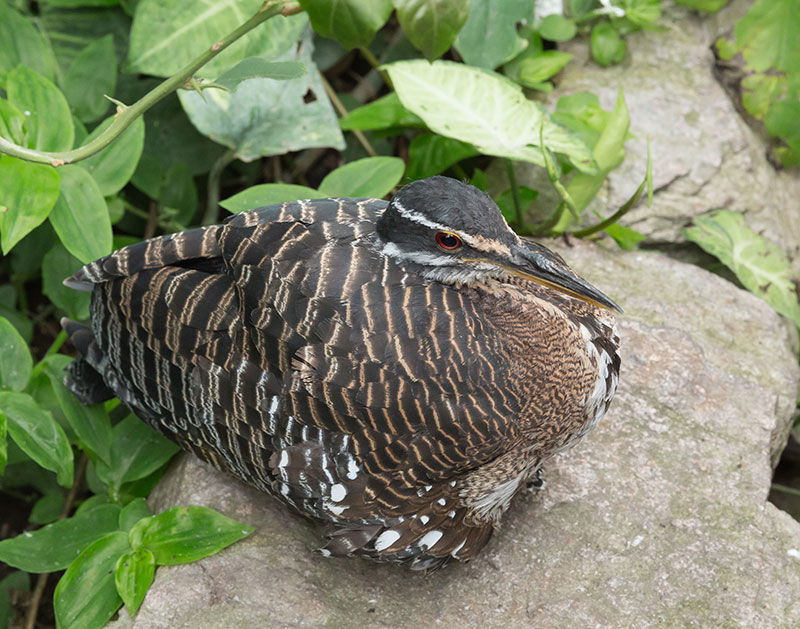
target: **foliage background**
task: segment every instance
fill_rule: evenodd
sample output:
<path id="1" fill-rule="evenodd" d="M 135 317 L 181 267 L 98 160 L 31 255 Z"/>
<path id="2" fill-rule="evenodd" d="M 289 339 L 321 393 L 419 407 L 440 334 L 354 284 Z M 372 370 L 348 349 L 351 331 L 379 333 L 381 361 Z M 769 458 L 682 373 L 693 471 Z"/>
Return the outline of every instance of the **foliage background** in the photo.
<path id="1" fill-rule="evenodd" d="M 0 628 L 15 618 L 29 626 L 100 627 L 123 604 L 135 614 L 158 565 L 201 559 L 249 533 L 248 527 L 196 506 L 152 515 L 144 500 L 177 449 L 114 401 L 83 407 L 63 388 L 62 373 L 70 358 L 58 318 L 87 319 L 89 295 L 67 289 L 61 282 L 83 264 L 140 239 L 219 221 L 228 213 L 288 200 L 326 196 L 385 197 L 403 183 L 441 173 L 499 192 L 495 199 L 512 226 L 523 235 L 600 238 L 634 250 L 645 237 L 618 222 L 649 186 L 650 164 L 641 164 L 643 184 L 626 205 L 598 217 L 584 211 L 622 159 L 631 116 L 622 93 L 609 111 L 589 92 L 560 97 L 551 112 L 539 105 L 540 96 L 557 89 L 558 74 L 572 59 L 558 44 L 579 36 L 600 67 L 622 62 L 628 54 L 625 36 L 640 28 L 662 28 L 660 0 L 572 0 L 560 4 L 519 0 L 303 0 L 299 3 L 256 0 L 0 0 L 0 412 L 0 541 Z M 772 158 L 780 168 L 800 162 L 800 25 L 800 10 L 794 0 L 758 0 L 716 51 L 721 62 L 737 64 L 743 108 L 771 138 Z M 748 228 L 741 215 L 721 210 L 702 216 L 685 234 L 729 268 L 737 280 L 800 326 L 800 307 L 791 270 L 782 250 Z M 541 191 L 517 185 L 512 164 L 515 159 L 542 166 L 558 195 L 555 205 L 540 201 Z M 678 0 L 698 11 L 717 11 L 727 0 Z"/>

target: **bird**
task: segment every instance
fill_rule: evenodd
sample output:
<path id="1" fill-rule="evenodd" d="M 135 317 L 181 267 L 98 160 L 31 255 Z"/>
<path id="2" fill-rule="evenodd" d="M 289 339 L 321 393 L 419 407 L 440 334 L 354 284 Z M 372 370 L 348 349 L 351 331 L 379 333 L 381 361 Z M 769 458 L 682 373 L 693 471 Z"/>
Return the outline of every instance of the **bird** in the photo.
<path id="1" fill-rule="evenodd" d="M 61 322 L 81 355 L 69 366 L 65 382 L 84 404 L 117 397 L 139 417 L 190 452 L 324 526 L 325 544 L 315 551 L 326 557 L 358 556 L 426 571 L 475 557 L 490 538 L 515 495 L 539 478 L 543 462 L 582 438 L 606 412 L 617 387 L 620 364 L 615 302 L 574 272 L 558 254 L 513 232 L 488 194 L 456 179 L 437 176 L 405 184 L 389 201 L 364 198 L 328 198 L 286 202 L 239 213 L 220 224 L 157 237 L 124 248 L 87 265 L 65 281 L 66 286 L 91 292 L 90 323 Z"/>

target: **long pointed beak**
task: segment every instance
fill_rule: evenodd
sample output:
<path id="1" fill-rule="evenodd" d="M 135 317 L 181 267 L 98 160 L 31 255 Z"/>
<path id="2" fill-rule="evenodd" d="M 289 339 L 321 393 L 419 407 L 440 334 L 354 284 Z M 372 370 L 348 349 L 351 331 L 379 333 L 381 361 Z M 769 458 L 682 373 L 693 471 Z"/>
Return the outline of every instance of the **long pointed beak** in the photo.
<path id="1" fill-rule="evenodd" d="M 505 267 L 509 272 L 524 278 L 544 285 L 592 304 L 623 313 L 622 308 L 606 295 L 571 270 L 557 255 L 546 248 L 535 243 L 523 241 L 519 246 L 513 248 L 514 257 L 518 263 L 512 267 Z"/>

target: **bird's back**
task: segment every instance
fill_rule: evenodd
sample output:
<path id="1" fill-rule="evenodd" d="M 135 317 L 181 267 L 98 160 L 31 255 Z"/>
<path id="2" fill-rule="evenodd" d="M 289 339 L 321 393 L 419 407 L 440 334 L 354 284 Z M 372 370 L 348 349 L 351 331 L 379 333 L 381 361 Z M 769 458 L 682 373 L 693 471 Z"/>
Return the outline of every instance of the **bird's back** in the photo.
<path id="1" fill-rule="evenodd" d="M 287 203 L 239 214 L 226 224 L 158 238 L 123 249 L 82 269 L 70 284 L 93 288 L 91 333 L 73 324 L 70 333 L 84 356 L 71 370 L 74 391 L 113 392 L 149 423 L 188 450 L 255 487 L 274 494 L 305 514 L 335 524 L 324 554 L 359 554 L 391 561 L 410 561 L 417 568 L 433 567 L 451 557 L 468 559 L 487 541 L 497 514 L 481 519 L 476 504 L 503 510 L 508 503 L 484 497 L 507 477 L 517 479 L 513 490 L 550 452 L 531 452 L 530 440 L 551 438 L 550 451 L 564 446 L 590 419 L 585 410 L 602 365 L 588 347 L 548 363 L 546 351 L 562 352 L 558 344 L 580 338 L 583 331 L 550 301 L 545 319 L 530 303 L 514 306 L 490 289 L 470 290 L 425 279 L 379 252 L 374 223 L 387 204 L 376 200 L 328 199 Z M 574 393 L 566 405 L 559 402 L 564 379 L 571 379 Z M 610 330 L 591 327 L 589 343 L 614 335 Z M 539 332 L 519 335 L 514 327 L 532 324 Z"/>

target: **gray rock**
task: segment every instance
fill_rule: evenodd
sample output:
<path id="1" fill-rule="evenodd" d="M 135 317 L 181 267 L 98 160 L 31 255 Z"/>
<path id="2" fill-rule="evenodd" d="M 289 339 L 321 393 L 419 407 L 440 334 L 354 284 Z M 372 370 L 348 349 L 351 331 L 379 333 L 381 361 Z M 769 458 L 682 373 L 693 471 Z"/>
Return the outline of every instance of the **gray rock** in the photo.
<path id="1" fill-rule="evenodd" d="M 790 350 L 791 332 L 765 303 L 714 275 L 655 253 L 623 253 L 583 243 L 570 248 L 557 246 L 573 266 L 627 308 L 621 322 L 623 366 L 619 393 L 608 415 L 585 441 L 548 464 L 546 490 L 517 497 L 503 525 L 476 562 L 449 566 L 427 577 L 396 568 L 350 559 L 322 559 L 309 552 L 321 541 L 311 524 L 287 512 L 279 503 L 226 477 L 193 458 L 184 457 L 170 470 L 151 498 L 156 510 L 183 504 L 205 504 L 259 528 L 251 537 L 212 557 L 193 564 L 159 569 L 154 584 L 134 622 L 123 614 L 113 627 L 227 628 L 280 626 L 461 627 L 733 627 L 800 627 L 800 524 L 766 501 L 771 475 L 771 456 L 783 446 L 798 387 L 798 366 Z"/>
<path id="2" fill-rule="evenodd" d="M 631 132 L 635 137 L 626 143 L 627 157 L 621 166 L 614 171 L 585 215 L 590 223 L 596 222 L 592 210 L 608 216 L 628 199 L 642 180 L 646 162 L 646 141 L 651 138 L 655 194 L 652 208 L 642 203 L 621 222 L 649 236 L 645 244 L 684 243 L 682 232 L 694 216 L 718 207 L 744 213 L 750 226 L 783 246 L 794 260 L 794 268 L 800 273 L 800 178 L 797 171 L 776 171 L 766 158 L 766 145 L 739 115 L 733 102 L 715 76 L 712 43 L 729 30 L 752 2 L 736 1 L 716 16 L 705 17 L 681 8 L 670 8 L 664 31 L 640 31 L 627 37 L 630 52 L 622 64 L 603 69 L 591 61 L 586 40 L 574 40 L 562 48 L 576 57 L 559 76 L 557 89 L 550 98 L 552 109 L 558 97 L 582 91 L 595 92 L 607 110 L 613 107 L 619 87 L 623 89 L 631 116 Z M 516 166 L 519 183 L 544 191 L 542 206 L 552 208 L 555 197 L 541 167 L 521 163 Z M 508 188 L 503 170 L 496 165 L 492 171 L 500 189 Z"/>

